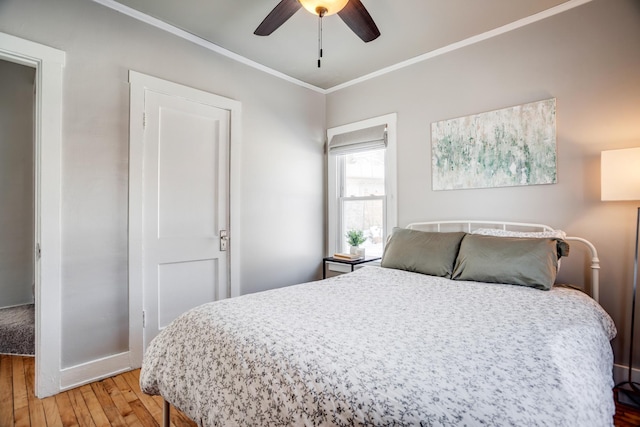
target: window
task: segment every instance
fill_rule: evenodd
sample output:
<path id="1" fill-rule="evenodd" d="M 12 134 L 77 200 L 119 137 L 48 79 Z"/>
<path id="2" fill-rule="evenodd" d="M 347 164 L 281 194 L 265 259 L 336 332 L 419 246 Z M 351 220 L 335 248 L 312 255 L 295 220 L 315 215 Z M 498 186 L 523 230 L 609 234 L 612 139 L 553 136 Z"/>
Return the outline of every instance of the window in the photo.
<path id="1" fill-rule="evenodd" d="M 340 231 L 341 241 L 338 248 L 340 252 L 348 252 L 349 248 L 345 235 L 349 229 L 362 230 L 367 239 L 363 245 L 368 255 L 382 255 L 382 239 L 385 229 L 384 219 L 385 197 L 385 149 L 376 149 L 341 155 L 337 157 L 339 180 L 338 222 Z"/>
<path id="2" fill-rule="evenodd" d="M 367 240 L 361 246 L 365 248 L 366 256 L 381 256 L 387 236 L 397 222 L 395 163 L 395 114 L 385 116 L 335 128 L 328 130 L 328 203 L 329 209 L 328 230 L 328 253 L 348 252 L 349 248 L 345 236 L 348 230 L 362 230 Z"/>

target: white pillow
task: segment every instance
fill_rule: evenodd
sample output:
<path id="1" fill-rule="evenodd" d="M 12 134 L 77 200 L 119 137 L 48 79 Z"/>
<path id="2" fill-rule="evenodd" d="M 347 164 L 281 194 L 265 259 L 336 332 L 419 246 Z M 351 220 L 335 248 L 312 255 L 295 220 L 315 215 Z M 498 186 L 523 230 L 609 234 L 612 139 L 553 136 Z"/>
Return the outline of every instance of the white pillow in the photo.
<path id="1" fill-rule="evenodd" d="M 513 231 L 500 229 L 482 228 L 474 230 L 470 234 L 477 234 L 490 236 L 505 237 L 535 238 L 552 238 L 564 240 L 566 239 L 566 233 L 561 230 L 557 230 L 537 232 L 529 232 Z"/>

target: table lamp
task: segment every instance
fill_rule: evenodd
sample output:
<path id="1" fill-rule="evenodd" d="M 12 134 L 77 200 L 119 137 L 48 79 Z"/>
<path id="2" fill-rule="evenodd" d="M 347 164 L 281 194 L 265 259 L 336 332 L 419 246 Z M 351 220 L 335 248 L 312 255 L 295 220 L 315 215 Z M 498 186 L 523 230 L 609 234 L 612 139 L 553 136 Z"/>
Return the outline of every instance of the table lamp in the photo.
<path id="1" fill-rule="evenodd" d="M 601 152 L 601 200 L 606 201 L 629 201 L 640 200 L 640 147 L 634 148 L 605 151 Z M 635 253 L 633 275 L 630 335 L 628 370 L 627 381 L 620 383 L 617 387 L 628 385 L 633 392 L 640 392 L 640 385 L 633 382 L 632 375 L 634 344 L 635 310 L 636 292 L 638 277 L 638 244 L 640 224 L 640 208 L 639 206 L 636 220 L 635 241 Z"/>

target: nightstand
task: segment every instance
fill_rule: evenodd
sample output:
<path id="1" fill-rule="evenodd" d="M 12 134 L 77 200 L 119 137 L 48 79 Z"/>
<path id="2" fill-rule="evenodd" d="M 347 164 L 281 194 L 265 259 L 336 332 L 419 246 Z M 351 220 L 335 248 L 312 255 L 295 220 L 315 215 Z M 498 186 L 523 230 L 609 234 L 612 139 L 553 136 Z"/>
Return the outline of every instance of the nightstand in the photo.
<path id="1" fill-rule="evenodd" d="M 326 277 L 327 267 L 327 263 L 342 264 L 350 266 L 350 271 L 353 272 L 356 265 L 364 264 L 369 262 L 376 261 L 381 259 L 381 257 L 365 257 L 364 259 L 350 260 L 343 259 L 330 256 L 323 258 L 323 279 L 327 278 Z"/>

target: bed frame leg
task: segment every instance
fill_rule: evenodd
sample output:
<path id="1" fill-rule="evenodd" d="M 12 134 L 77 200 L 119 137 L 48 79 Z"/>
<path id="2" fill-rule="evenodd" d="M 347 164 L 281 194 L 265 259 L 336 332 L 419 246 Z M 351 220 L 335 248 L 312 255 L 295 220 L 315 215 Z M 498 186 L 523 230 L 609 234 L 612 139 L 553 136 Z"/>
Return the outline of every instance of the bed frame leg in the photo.
<path id="1" fill-rule="evenodd" d="M 170 427 L 170 403 L 163 399 L 163 427 Z"/>

